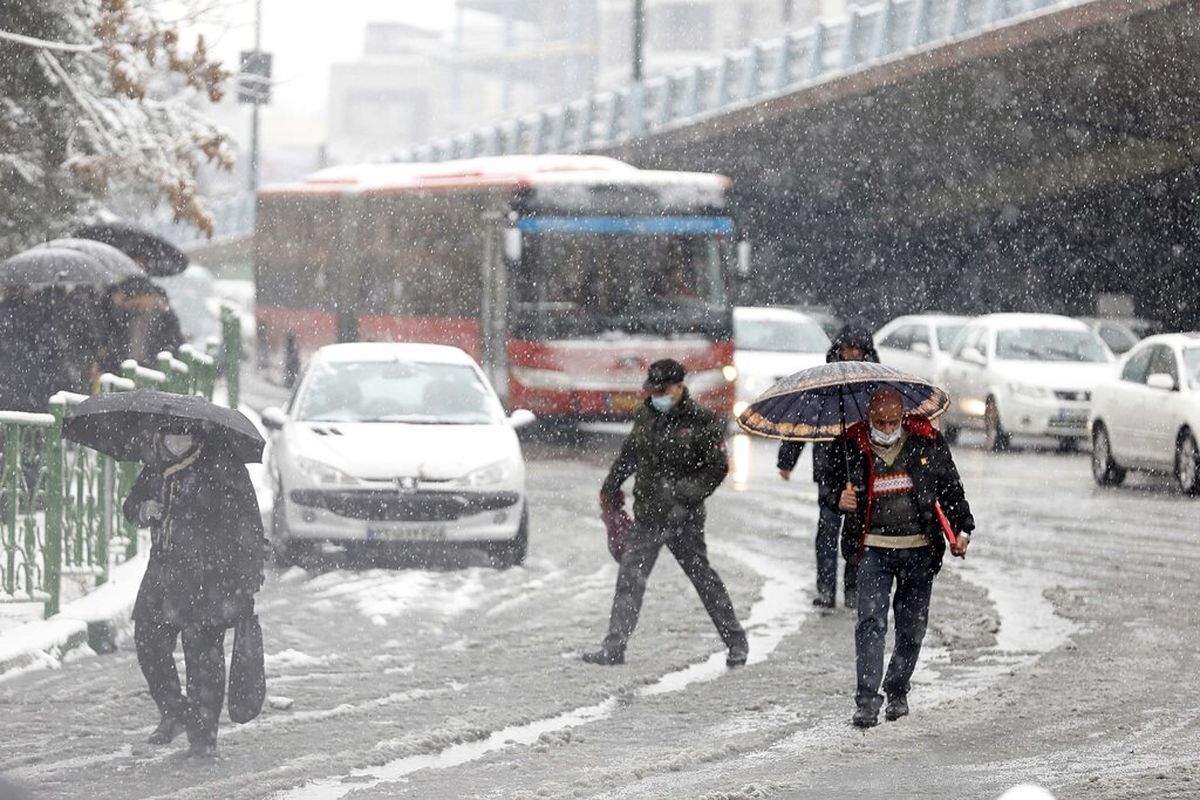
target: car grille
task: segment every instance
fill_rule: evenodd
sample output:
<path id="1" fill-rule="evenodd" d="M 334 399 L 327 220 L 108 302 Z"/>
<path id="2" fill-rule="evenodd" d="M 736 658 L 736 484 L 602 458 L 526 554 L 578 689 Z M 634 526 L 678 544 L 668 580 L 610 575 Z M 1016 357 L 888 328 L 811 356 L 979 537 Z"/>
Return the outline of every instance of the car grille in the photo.
<path id="1" fill-rule="evenodd" d="M 1089 402 L 1091 393 L 1088 391 L 1064 391 L 1056 390 L 1054 393 L 1055 397 L 1060 400 Z"/>
<path id="2" fill-rule="evenodd" d="M 297 490 L 290 493 L 291 500 L 301 506 L 320 507 L 340 516 L 356 519 L 382 521 L 452 521 L 464 516 L 508 508 L 520 502 L 520 495 L 515 492 L 437 492 L 427 491 L 405 492 L 393 490 L 337 491 L 309 490 Z"/>

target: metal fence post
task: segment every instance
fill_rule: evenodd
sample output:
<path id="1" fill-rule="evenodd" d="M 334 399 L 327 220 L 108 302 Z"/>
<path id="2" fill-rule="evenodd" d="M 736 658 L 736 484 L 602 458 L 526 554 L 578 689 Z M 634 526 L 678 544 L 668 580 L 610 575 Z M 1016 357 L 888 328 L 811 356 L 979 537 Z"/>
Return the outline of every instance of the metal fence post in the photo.
<path id="1" fill-rule="evenodd" d="M 55 422 L 46 430 L 44 452 L 46 464 L 44 556 L 44 588 L 48 596 L 45 605 L 45 618 L 59 612 L 61 585 L 63 523 L 63 505 L 65 491 L 62 434 L 66 406 L 64 398 L 51 399 L 50 410 Z M 14 501 L 10 510 L 14 524 L 16 507 Z M 32 559 L 33 553 L 28 553 L 26 559 Z M 103 550 L 107 556 L 107 546 Z"/>
<path id="2" fill-rule="evenodd" d="M 20 458 L 20 427 L 13 423 L 5 423 L 4 428 L 5 433 L 4 448 L 4 489 L 7 503 L 4 516 L 5 533 L 8 537 L 5 545 L 6 557 L 3 590 L 11 596 L 16 593 L 16 558 L 18 543 L 16 538 L 19 497 L 19 488 L 21 480 Z"/>
<path id="3" fill-rule="evenodd" d="M 915 0 L 913 24 L 910 46 L 915 47 L 921 46 L 929 40 L 931 33 L 931 0 Z"/>
<path id="4" fill-rule="evenodd" d="M 827 27 L 823 21 L 818 20 L 812 30 L 810 41 L 809 63 L 807 73 L 807 78 L 812 79 L 816 78 L 825 72 L 824 61 L 824 52 L 828 35 Z"/>
<path id="5" fill-rule="evenodd" d="M 229 407 L 235 409 L 239 408 L 240 398 L 240 363 L 241 339 L 240 320 L 235 312 L 227 306 L 222 308 L 222 342 L 228 403 Z"/>

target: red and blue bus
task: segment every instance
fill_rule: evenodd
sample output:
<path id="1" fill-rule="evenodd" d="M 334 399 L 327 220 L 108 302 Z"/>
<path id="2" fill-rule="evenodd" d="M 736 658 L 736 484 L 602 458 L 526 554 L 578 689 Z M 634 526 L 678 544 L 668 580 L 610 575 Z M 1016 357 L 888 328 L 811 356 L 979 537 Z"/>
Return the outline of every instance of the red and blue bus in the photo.
<path id="1" fill-rule="evenodd" d="M 642 170 L 609 158 L 594 156 L 510 156 L 427 164 L 377 164 L 325 169 L 298 183 L 264 188 L 259 195 L 255 243 L 258 339 L 262 366 L 282 365 L 289 351 L 303 355 L 335 341 L 410 341 L 455 345 L 479 360 L 509 408 L 527 408 L 542 416 L 581 419 L 619 419 L 631 416 L 643 399 L 641 385 L 648 364 L 661 357 L 677 358 L 687 367 L 692 395 L 710 408 L 729 414 L 734 400 L 732 293 L 735 224 L 727 208 L 728 178 L 710 174 Z"/>

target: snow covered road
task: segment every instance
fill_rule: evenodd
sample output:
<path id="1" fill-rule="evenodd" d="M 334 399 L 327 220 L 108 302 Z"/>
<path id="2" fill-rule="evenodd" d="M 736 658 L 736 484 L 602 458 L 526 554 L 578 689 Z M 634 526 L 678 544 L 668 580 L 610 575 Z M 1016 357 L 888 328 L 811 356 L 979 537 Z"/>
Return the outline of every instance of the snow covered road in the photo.
<path id="1" fill-rule="evenodd" d="M 156 720 L 131 648 L 0 682 L 0 773 L 34 787 L 39 797 L 285 798 L 482 797 L 994 797 L 1017 782 L 1041 782 L 1062 797 L 1160 797 L 1191 788 L 1200 777 L 1193 754 L 1199 741 L 1200 694 L 1187 677 L 1196 673 L 1197 588 L 1189 579 L 1198 555 L 1194 502 L 1145 479 L 1126 489 L 1099 491 L 1090 482 L 1086 457 L 1037 452 L 997 455 L 962 446 L 956 452 L 982 529 L 967 562 L 950 562 L 937 581 L 927 646 L 912 695 L 913 716 L 863 733 L 849 727 L 854 679 L 850 611 L 817 614 L 812 608 L 814 495 L 805 460 L 790 484 L 777 479 L 770 443 L 733 439 L 734 473 L 710 504 L 709 549 L 751 634 L 751 663 L 729 672 L 719 640 L 687 581 L 669 557 L 659 561 L 625 667 L 584 666 L 575 656 L 603 635 L 615 573 L 594 507 L 597 488 L 618 439 L 594 432 L 573 447 L 530 444 L 531 556 L 526 567 L 496 572 L 471 555 L 385 567 L 328 562 L 272 573 L 259 603 L 268 654 L 268 694 L 288 699 L 244 727 L 224 722 L 216 761 L 196 764 L 178 747 L 154 748 L 143 743 Z"/>

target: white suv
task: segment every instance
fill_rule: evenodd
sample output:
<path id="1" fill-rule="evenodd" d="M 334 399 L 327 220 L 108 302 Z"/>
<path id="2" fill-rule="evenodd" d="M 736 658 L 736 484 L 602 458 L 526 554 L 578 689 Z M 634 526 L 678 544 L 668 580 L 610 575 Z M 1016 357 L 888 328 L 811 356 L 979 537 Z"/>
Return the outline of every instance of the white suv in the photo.
<path id="1" fill-rule="evenodd" d="M 1057 437 L 1061 449 L 1072 449 L 1088 435 L 1087 427 L 1093 387 L 1114 373 L 1113 356 L 1098 336 L 1083 322 L 1064 316 L 1044 314 L 989 314 L 970 321 L 957 337 L 949 361 L 940 369 L 939 382 L 951 396 L 952 404 L 943 419 L 943 432 L 952 440 L 959 428 L 983 428 L 989 449 L 1007 449 L 1012 434 Z"/>

